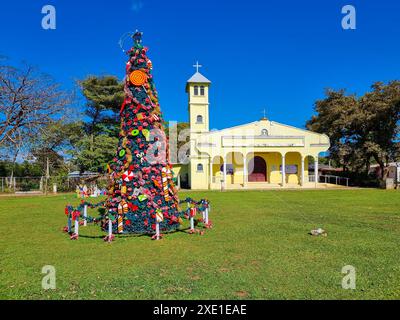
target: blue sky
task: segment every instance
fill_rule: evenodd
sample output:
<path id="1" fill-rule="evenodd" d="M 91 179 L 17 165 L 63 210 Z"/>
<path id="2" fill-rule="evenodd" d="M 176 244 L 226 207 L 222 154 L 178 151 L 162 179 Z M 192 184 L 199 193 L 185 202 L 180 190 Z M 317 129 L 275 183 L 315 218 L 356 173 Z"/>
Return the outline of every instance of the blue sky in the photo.
<path id="1" fill-rule="evenodd" d="M 374 81 L 400 79 L 400 2 L 395 0 L 338 1 L 334 0 L 274 1 L 259 0 L 235 1 L 204 0 L 200 1 L 123 0 L 111 1 L 4 0 L 1 4 L 0 17 L 0 54 L 8 56 L 15 65 L 24 60 L 39 67 L 43 71 L 50 74 L 66 88 L 73 88 L 75 80 L 84 78 L 88 74 L 100 75 L 111 74 L 123 77 L 126 58 L 118 46 L 119 37 L 126 32 L 141 29 L 144 33 L 144 44 L 150 48 L 149 55 L 153 62 L 156 85 L 159 92 L 161 107 L 167 120 L 187 121 L 187 97 L 184 91 L 185 83 L 194 72 L 193 64 L 197 59 L 204 66 L 200 71 L 212 81 L 210 112 L 211 128 L 223 128 L 257 120 L 262 116 L 262 109 L 267 108 L 267 116 L 273 120 L 296 126 L 303 127 L 305 122 L 313 113 L 313 102 L 323 96 L 325 87 L 344 88 L 357 94 L 363 94 Z M 43 30 L 41 26 L 41 8 L 47 4 L 55 5 L 57 12 L 57 30 Z M 357 11 L 357 30 L 343 30 L 341 26 L 341 8 L 348 4 L 354 5 Z"/>

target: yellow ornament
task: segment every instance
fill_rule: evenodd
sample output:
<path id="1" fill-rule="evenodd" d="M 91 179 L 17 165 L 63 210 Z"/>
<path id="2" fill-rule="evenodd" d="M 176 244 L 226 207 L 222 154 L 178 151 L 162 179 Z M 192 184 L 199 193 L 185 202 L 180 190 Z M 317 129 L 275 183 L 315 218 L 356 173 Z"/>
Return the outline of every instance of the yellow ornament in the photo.
<path id="1" fill-rule="evenodd" d="M 142 133 L 144 136 L 147 142 L 148 141 L 150 140 L 150 131 L 147 129 L 142 129 Z"/>
<path id="2" fill-rule="evenodd" d="M 121 189 L 121 194 L 126 194 L 127 190 L 127 187 L 126 186 L 122 186 Z"/>

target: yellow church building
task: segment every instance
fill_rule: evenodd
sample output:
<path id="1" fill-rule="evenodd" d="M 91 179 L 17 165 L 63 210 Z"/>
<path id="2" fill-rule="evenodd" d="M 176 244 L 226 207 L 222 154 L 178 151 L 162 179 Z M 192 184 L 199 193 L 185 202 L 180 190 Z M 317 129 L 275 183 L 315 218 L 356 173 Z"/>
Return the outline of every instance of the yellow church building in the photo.
<path id="1" fill-rule="evenodd" d="M 187 164 L 173 164 L 173 170 L 180 184 L 192 189 L 202 190 L 209 189 L 244 189 L 297 187 L 302 188 L 318 187 L 318 180 L 313 172 L 318 172 L 318 157 L 321 152 L 326 152 L 331 145 L 327 135 L 317 133 L 272 121 L 264 117 L 258 121 L 220 130 L 209 131 L 209 97 L 211 81 L 200 73 L 197 66 L 197 72 L 187 81 L 186 90 L 189 100 L 188 106 L 190 129 L 190 156 Z M 314 163 L 314 170 L 309 174 L 309 163 Z"/>

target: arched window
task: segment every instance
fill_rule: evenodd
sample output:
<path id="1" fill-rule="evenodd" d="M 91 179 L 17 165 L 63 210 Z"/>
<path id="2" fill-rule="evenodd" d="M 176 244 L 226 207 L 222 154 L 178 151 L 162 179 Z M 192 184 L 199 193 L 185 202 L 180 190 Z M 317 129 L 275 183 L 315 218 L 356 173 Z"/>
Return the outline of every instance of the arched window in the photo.
<path id="1" fill-rule="evenodd" d="M 203 117 L 204 116 L 198 115 L 196 119 L 196 123 L 199 124 L 203 124 Z"/>
<path id="2" fill-rule="evenodd" d="M 198 86 L 194 86 L 194 94 L 195 96 L 199 95 L 199 87 Z"/>
<path id="3" fill-rule="evenodd" d="M 204 86 L 200 86 L 200 95 L 203 96 L 205 95 L 205 87 Z"/>
<path id="4" fill-rule="evenodd" d="M 263 129 L 261 135 L 266 136 L 268 135 L 268 130 L 267 129 Z"/>
<path id="5" fill-rule="evenodd" d="M 202 164 L 198 164 L 197 167 L 197 172 L 203 172 L 203 165 Z"/>
<path id="6" fill-rule="evenodd" d="M 227 162 L 226 167 L 226 174 L 229 175 L 233 175 L 234 173 L 234 168 L 233 164 L 228 164 Z M 221 165 L 220 167 L 220 171 L 223 172 L 224 169 L 222 168 L 225 166 Z"/>

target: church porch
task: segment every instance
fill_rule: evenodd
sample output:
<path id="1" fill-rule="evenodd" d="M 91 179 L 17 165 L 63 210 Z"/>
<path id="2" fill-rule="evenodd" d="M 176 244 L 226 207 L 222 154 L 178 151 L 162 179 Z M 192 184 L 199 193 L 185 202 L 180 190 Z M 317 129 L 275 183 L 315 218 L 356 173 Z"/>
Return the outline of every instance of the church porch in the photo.
<path id="1" fill-rule="evenodd" d="M 227 189 L 257 189 L 280 188 L 309 188 L 324 187 L 324 185 L 316 184 L 313 177 L 308 172 L 309 158 L 303 156 L 298 152 L 288 152 L 284 153 L 278 152 L 261 152 L 244 154 L 240 152 L 230 152 L 224 157 L 218 156 L 213 158 L 213 160 L 210 164 L 210 172 L 212 172 L 210 179 L 210 189 L 219 190 L 222 188 Z"/>

